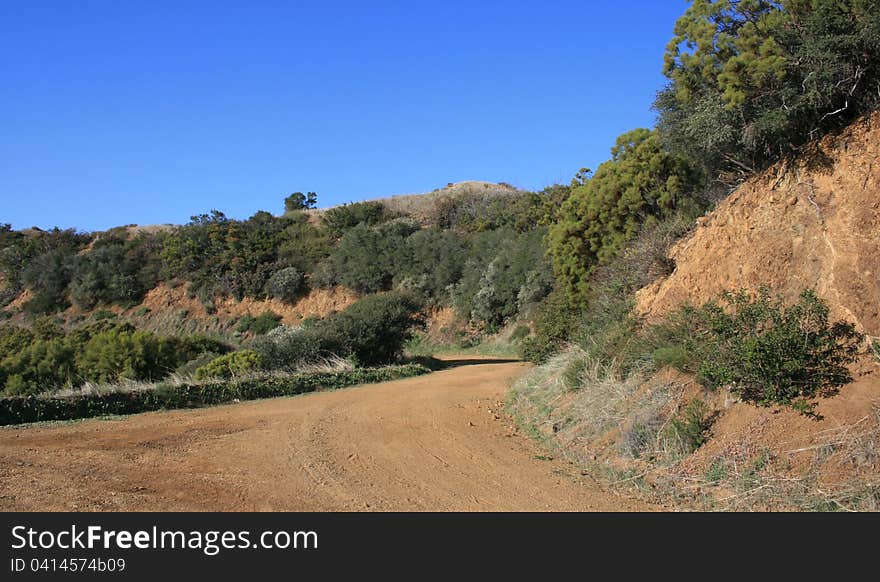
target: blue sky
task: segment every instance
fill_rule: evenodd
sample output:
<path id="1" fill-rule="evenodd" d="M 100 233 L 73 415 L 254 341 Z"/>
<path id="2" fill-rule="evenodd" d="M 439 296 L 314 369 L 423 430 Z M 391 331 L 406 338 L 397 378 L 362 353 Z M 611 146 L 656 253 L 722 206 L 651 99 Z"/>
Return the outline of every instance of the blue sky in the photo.
<path id="1" fill-rule="evenodd" d="M 216 208 L 235 218 L 247 218 L 259 209 L 279 213 L 284 196 L 294 191 L 317 191 L 320 206 L 401 193 L 422 192 L 466 179 L 505 181 L 530 190 L 569 180 L 581 166 L 593 167 L 607 158 L 615 136 L 631 128 L 652 125 L 651 101 L 662 86 L 662 54 L 676 18 L 686 9 L 685 1 L 416 2 L 321 2 L 51 1 L 5 2 L 0 27 L 0 220 L 17 228 L 58 226 L 94 230 L 124 224 L 184 223 L 192 215 Z"/>

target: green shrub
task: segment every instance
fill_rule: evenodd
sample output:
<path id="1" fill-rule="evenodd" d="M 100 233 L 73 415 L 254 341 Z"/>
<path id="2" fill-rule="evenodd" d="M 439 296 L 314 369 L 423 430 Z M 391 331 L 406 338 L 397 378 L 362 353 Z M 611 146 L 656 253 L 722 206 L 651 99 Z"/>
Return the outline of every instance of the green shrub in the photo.
<path id="1" fill-rule="evenodd" d="M 175 338 L 161 338 L 147 331 L 128 331 L 117 329 L 94 334 L 76 354 L 76 371 L 83 379 L 98 382 L 113 382 L 122 378 L 137 380 L 150 380 L 162 378 L 179 365 L 181 342 Z"/>
<path id="2" fill-rule="evenodd" d="M 755 297 L 744 291 L 723 294 L 722 305 L 710 302 L 699 308 L 686 307 L 671 315 L 668 321 L 649 328 L 646 333 L 648 342 L 655 346 L 653 354 L 674 354 L 679 368 L 695 372 L 702 384 L 710 388 L 727 387 L 744 401 L 763 406 L 778 404 L 790 406 L 805 414 L 813 415 L 816 404 L 807 402 L 816 397 L 829 397 L 838 393 L 840 387 L 852 381 L 847 365 L 855 360 L 863 338 L 850 323 L 842 321 L 830 323 L 828 306 L 812 291 L 806 289 L 795 304 L 788 306 L 779 298 L 771 298 L 767 289 L 761 289 Z"/>
<path id="3" fill-rule="evenodd" d="M 581 318 L 581 309 L 568 299 L 566 295 L 560 292 L 553 292 L 544 302 L 537 318 L 535 335 L 524 339 L 520 342 L 519 349 L 520 355 L 523 359 L 539 364 L 544 362 L 551 356 L 560 350 L 565 343 L 570 339 Z"/>
<path id="4" fill-rule="evenodd" d="M 54 388 L 72 385 L 76 378 L 75 351 L 62 338 L 35 339 L 14 352 L 6 353 L 0 362 L 0 379 L 4 382 L 6 394 L 11 395 L 37 394 Z"/>
<path id="5" fill-rule="evenodd" d="M 270 369 L 295 369 L 301 366 L 314 363 L 334 355 L 333 350 L 340 348 L 323 331 L 319 325 L 308 327 L 293 327 L 281 326 L 274 329 L 265 335 L 255 339 L 249 344 L 250 348 L 260 353 L 264 360 L 266 367 Z"/>
<path id="6" fill-rule="evenodd" d="M 117 314 L 111 311 L 107 310 L 96 310 L 92 315 L 92 320 L 98 321 L 108 319 L 115 319 L 117 316 Z"/>
<path id="7" fill-rule="evenodd" d="M 400 265 L 407 237 L 420 229 L 419 225 L 411 219 L 401 218 L 375 226 L 360 224 L 346 232 L 334 249 L 325 268 L 329 271 L 324 277 L 329 281 L 337 282 L 359 293 L 374 293 L 390 289 L 395 275 Z"/>
<path id="8" fill-rule="evenodd" d="M 266 287 L 266 293 L 271 297 L 288 302 L 292 302 L 303 292 L 305 284 L 305 277 L 303 273 L 294 267 L 287 267 L 278 271 L 271 276 L 267 282 Z"/>
<path id="9" fill-rule="evenodd" d="M 145 331 L 138 331 L 129 323 L 121 323 L 114 319 L 101 319 L 76 328 L 65 334 L 58 324 L 47 317 L 34 322 L 32 331 L 8 326 L 0 326 L 0 389 L 9 394 L 36 394 L 64 387 L 75 387 L 87 381 L 98 382 L 114 382 L 122 378 L 136 380 L 155 380 L 165 376 L 184 362 L 191 360 L 204 352 L 225 353 L 231 348 L 217 340 L 199 335 L 187 338 L 161 337 Z"/>
<path id="10" fill-rule="evenodd" d="M 707 433 L 715 418 L 704 401 L 695 398 L 687 405 L 679 416 L 671 419 L 664 435 L 669 443 L 683 455 L 691 454 L 707 440 Z"/>
<path id="11" fill-rule="evenodd" d="M 518 233 L 509 227 L 497 230 L 477 233 L 470 240 L 469 258 L 464 262 L 461 278 L 452 289 L 453 307 L 462 318 L 474 322 L 490 332 L 496 331 L 506 322 L 512 319 L 525 307 L 540 300 L 549 293 L 552 287 L 552 268 L 543 243 L 544 229 L 538 229 L 524 233 Z"/>
<path id="12" fill-rule="evenodd" d="M 249 315 L 245 315 L 240 319 L 237 327 L 237 331 L 243 333 L 249 332 L 255 335 L 262 335 L 281 325 L 281 316 L 268 309 L 256 317 Z"/>
<path id="13" fill-rule="evenodd" d="M 645 129 L 638 129 L 619 136 L 612 151 L 612 159 L 603 163 L 592 177 L 584 175 L 574 182 L 570 197 L 562 204 L 555 223 L 550 226 L 548 244 L 557 278 L 570 296 L 582 300 L 586 299 L 590 289 L 590 277 L 599 265 L 610 261 L 639 230 L 643 224 L 650 224 L 696 205 L 689 196 L 701 180 L 685 157 L 669 153 L 663 148 L 656 132 Z"/>
<path id="14" fill-rule="evenodd" d="M 321 225 L 336 238 L 340 237 L 349 230 L 359 225 L 373 226 L 402 216 L 397 213 L 390 211 L 383 203 L 375 201 L 367 201 L 345 204 L 328 209 L 321 215 Z"/>
<path id="15" fill-rule="evenodd" d="M 201 384 L 161 385 L 154 390 L 145 390 L 59 397 L 16 397 L 0 398 L 0 426 L 42 421 L 66 420 L 107 415 L 131 414 L 155 410 L 198 407 L 228 402 L 296 395 L 320 390 L 335 389 L 366 383 L 396 380 L 428 373 L 429 369 L 415 364 L 374 369 L 359 369 L 350 371 L 297 374 L 282 376 L 273 375 L 243 379 L 217 380 Z"/>
<path id="16" fill-rule="evenodd" d="M 404 345 L 411 336 L 411 329 L 420 322 L 420 304 L 412 296 L 398 293 L 368 296 L 351 305 L 345 310 L 305 328 L 280 328 L 251 343 L 251 347 L 263 355 L 268 366 L 272 368 L 294 368 L 332 356 L 353 357 L 362 365 L 374 365 L 387 363 L 397 360 L 402 354 Z"/>
<path id="17" fill-rule="evenodd" d="M 232 352 L 216 358 L 207 364 L 195 370 L 195 379 L 200 380 L 211 378 L 229 378 L 240 375 L 255 372 L 263 367 L 263 359 L 260 354 L 252 350 L 242 350 L 240 351 Z"/>
<path id="18" fill-rule="evenodd" d="M 423 322 L 423 318 L 420 314 L 421 304 L 411 295 L 399 293 L 366 296 L 343 311 L 328 318 L 319 328 L 320 333 L 339 346 L 337 354 L 344 357 L 353 356 L 360 365 L 371 366 L 385 364 L 396 361 L 401 357 L 405 343 L 411 338 L 413 328 Z"/>

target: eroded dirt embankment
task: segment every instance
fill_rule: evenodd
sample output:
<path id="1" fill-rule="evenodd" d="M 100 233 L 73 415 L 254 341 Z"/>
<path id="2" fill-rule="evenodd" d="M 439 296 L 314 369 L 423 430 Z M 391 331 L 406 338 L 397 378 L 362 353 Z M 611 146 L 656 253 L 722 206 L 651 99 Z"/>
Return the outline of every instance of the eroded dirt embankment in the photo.
<path id="1" fill-rule="evenodd" d="M 833 316 L 855 322 L 869 335 L 880 336 L 880 111 L 852 125 L 839 135 L 827 136 L 795 162 L 782 162 L 746 182 L 704 219 L 692 235 L 675 246 L 671 254 L 676 266 L 673 274 L 638 292 L 637 311 L 650 316 L 662 315 L 685 301 L 700 303 L 716 298 L 722 291 L 767 286 L 792 300 L 805 288 L 814 288 L 830 305 Z"/>

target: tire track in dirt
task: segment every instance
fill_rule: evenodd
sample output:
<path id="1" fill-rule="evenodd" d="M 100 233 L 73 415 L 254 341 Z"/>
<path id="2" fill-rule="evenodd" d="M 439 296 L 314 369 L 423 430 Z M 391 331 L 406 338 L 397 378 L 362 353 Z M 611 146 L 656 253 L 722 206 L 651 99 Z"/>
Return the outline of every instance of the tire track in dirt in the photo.
<path id="1" fill-rule="evenodd" d="M 510 419 L 499 413 L 507 388 L 527 367 L 519 362 L 461 359 L 455 367 L 421 377 L 295 397 L 254 401 L 203 409 L 148 413 L 112 420 L 96 419 L 64 424 L 0 428 L 0 510 L 102 511 L 179 510 L 402 511 L 646 510 L 646 504 L 607 492 L 566 462 L 539 460 L 542 450 L 512 428 Z"/>

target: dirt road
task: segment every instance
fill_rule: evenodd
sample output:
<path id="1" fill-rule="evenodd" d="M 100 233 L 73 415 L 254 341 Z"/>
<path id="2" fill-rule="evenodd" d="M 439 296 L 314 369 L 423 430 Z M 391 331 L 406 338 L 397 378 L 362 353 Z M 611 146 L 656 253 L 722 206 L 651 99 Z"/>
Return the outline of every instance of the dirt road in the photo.
<path id="1" fill-rule="evenodd" d="M 467 361 L 456 367 L 422 377 L 301 396 L 241 403 L 204 409 L 148 413 L 110 420 L 98 419 L 48 426 L 0 428 L 0 510 L 79 510 L 86 511 L 177 510 L 400 511 L 647 510 L 638 502 L 606 493 L 570 465 L 558 460 L 544 460 L 544 452 L 523 435 L 517 434 L 501 411 L 505 390 L 525 369 L 524 363 Z"/>

